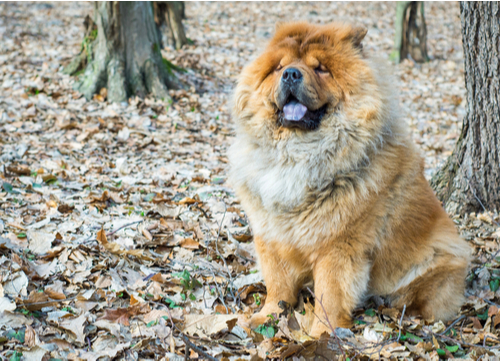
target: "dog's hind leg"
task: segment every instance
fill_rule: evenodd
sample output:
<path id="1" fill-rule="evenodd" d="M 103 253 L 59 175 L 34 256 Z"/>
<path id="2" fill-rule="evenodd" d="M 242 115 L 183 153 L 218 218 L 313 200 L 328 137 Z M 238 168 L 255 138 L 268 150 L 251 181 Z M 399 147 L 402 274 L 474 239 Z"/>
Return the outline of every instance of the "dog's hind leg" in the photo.
<path id="1" fill-rule="evenodd" d="M 430 319 L 446 321 L 455 317 L 464 301 L 464 297 L 465 281 L 468 261 L 464 258 L 460 258 L 450 255 L 441 258 L 435 267 L 431 267 L 428 271 L 414 280 L 408 285 L 400 289 L 389 297 L 391 306 L 401 309 L 406 305 L 408 315 L 418 315 L 422 316 L 426 319 Z"/>

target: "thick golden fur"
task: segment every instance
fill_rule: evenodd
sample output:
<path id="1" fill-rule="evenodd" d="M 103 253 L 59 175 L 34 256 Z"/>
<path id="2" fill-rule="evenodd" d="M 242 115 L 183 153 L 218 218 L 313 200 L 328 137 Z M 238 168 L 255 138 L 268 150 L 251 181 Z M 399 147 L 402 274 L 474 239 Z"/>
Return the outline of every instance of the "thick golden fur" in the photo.
<path id="1" fill-rule="evenodd" d="M 452 222 L 441 206 L 423 175 L 423 160 L 409 138 L 406 124 L 400 119 L 393 91 L 396 87 L 382 66 L 364 55 L 361 44 L 366 30 L 341 24 L 318 26 L 305 23 L 292 23 L 279 26 L 274 37 L 263 54 L 243 70 L 236 88 L 234 102 L 234 116 L 237 132 L 236 140 L 229 153 L 231 164 L 231 181 L 250 220 L 255 236 L 255 244 L 268 293 L 265 306 L 249 320 L 253 327 L 264 322 L 268 314 L 281 311 L 277 305 L 280 299 L 294 305 L 303 283 L 313 280 L 315 295 L 321 298 L 334 328 L 350 326 L 352 309 L 370 295 L 387 296 L 394 307 L 407 306 L 407 311 L 429 318 L 448 320 L 456 314 L 462 302 L 470 250 L 466 242 L 459 237 Z M 284 70 L 292 66 L 304 73 L 305 91 L 314 109 L 327 104 L 327 111 L 318 128 L 310 131 L 283 127 L 277 119 L 279 99 L 279 83 Z M 316 337 L 329 328 L 317 319 L 310 334 Z M 319 307 L 315 314 L 324 315 Z"/>

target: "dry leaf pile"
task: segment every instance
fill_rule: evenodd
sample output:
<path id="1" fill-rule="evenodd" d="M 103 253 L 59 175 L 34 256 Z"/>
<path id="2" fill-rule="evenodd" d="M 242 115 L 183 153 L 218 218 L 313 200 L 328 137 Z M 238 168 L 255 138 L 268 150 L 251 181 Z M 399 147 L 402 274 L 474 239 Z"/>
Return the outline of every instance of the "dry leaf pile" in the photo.
<path id="1" fill-rule="evenodd" d="M 0 8 L 0 358 L 12 360 L 108 360 L 112 359 L 149 360 L 219 359 L 229 360 L 288 359 L 433 359 L 465 356 L 475 359 L 499 356 L 500 294 L 499 217 L 494 214 L 471 215 L 455 221 L 461 232 L 474 247 L 475 259 L 468 280 L 467 303 L 454 323 L 446 324 L 410 317 L 385 306 L 383 299 L 375 299 L 356 310 L 353 329 L 338 329 L 330 337 L 316 341 L 307 336 L 313 317 L 313 296 L 305 289 L 295 310 L 283 304 L 283 313 L 256 330 L 248 330 L 237 318 L 254 312 L 265 303 L 266 290 L 256 266 L 248 221 L 226 179 L 226 151 L 234 130 L 230 118 L 230 91 L 242 66 L 260 50 L 273 31 L 275 22 L 298 18 L 318 23 L 339 20 L 361 23 L 370 29 L 365 43 L 368 52 L 387 59 L 393 44 L 395 3 L 186 3 L 186 33 L 195 43 L 179 51 L 163 50 L 164 57 L 188 71 L 180 75 L 187 89 L 171 92 L 172 101 L 132 99 L 126 104 L 108 104 L 104 90 L 90 102 L 72 89 L 74 80 L 61 72 L 81 46 L 84 16 L 92 10 L 89 3 L 1 3 Z M 429 177 L 451 152 L 460 130 L 465 104 L 459 9 L 456 3 L 428 3 L 426 9 L 430 52 L 434 59 L 420 66 L 407 60 L 394 68 L 401 98 L 401 111 L 414 131 L 414 138 L 426 156 Z"/>

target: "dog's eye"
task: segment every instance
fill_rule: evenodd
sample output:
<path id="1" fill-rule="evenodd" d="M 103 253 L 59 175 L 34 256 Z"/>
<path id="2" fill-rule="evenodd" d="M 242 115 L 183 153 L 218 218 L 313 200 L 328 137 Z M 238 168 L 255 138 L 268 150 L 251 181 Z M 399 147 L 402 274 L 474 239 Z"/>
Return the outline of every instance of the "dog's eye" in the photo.
<path id="1" fill-rule="evenodd" d="M 321 64 L 320 64 L 315 68 L 315 72 L 318 73 L 329 73 L 328 69 L 324 66 Z"/>

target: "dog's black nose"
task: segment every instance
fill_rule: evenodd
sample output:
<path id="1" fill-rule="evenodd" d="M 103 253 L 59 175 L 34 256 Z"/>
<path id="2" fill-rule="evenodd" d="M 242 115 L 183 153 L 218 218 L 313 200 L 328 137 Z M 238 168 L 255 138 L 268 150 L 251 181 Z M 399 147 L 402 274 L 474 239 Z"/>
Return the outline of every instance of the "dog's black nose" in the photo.
<path id="1" fill-rule="evenodd" d="M 298 83 L 302 81 L 302 74 L 298 69 L 294 68 L 287 68 L 283 73 L 282 77 L 282 81 L 285 83 L 291 84 Z"/>

